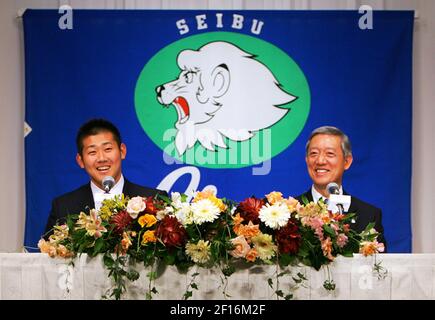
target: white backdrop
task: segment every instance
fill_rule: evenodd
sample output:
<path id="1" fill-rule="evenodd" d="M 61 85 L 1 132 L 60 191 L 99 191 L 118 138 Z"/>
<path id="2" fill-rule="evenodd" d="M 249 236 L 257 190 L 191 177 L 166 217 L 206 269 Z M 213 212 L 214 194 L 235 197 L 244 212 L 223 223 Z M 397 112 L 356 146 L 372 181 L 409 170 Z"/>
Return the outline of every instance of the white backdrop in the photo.
<path id="1" fill-rule="evenodd" d="M 413 127 L 412 229 L 413 233 L 413 253 L 435 253 L 435 241 L 432 230 L 435 229 L 435 212 L 432 202 L 435 197 L 435 167 L 432 163 L 435 158 L 435 132 L 434 128 L 435 112 L 435 0 L 250 0 L 91 0 L 0 0 L 0 219 L 0 252 L 21 252 L 23 243 L 25 215 L 25 190 L 23 126 L 24 120 L 24 70 L 22 22 L 16 17 L 19 11 L 26 8 L 56 8 L 65 3 L 73 8 L 130 9 L 358 9 L 361 4 L 370 5 L 373 9 L 398 10 L 417 10 L 414 34 Z M 391 159 L 391 161 L 400 161 L 400 159 Z"/>

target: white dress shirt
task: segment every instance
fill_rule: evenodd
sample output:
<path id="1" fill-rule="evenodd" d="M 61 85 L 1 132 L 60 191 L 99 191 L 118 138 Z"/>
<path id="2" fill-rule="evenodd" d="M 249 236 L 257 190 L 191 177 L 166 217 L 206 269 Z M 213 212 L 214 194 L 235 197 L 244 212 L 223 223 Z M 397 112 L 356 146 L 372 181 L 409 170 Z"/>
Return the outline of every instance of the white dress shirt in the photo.
<path id="1" fill-rule="evenodd" d="M 95 205 L 95 209 L 99 210 L 101 208 L 102 202 L 105 199 L 110 199 L 114 197 L 116 195 L 121 195 L 123 191 L 124 183 L 124 179 L 122 174 L 119 180 L 113 187 L 110 191 L 109 193 L 105 193 L 105 191 L 100 188 L 95 184 L 91 180 L 91 188 Z"/>
<path id="2" fill-rule="evenodd" d="M 320 193 L 315 189 L 314 185 L 312 185 L 311 192 L 313 199 L 313 200 L 316 204 L 320 199 L 323 199 L 324 203 L 328 203 L 326 200 L 330 197 L 326 198 Z M 332 203 L 328 204 L 328 210 L 330 210 L 335 213 L 336 212 L 338 212 L 338 210 L 337 206 Z M 349 209 L 351 200 L 351 199 L 349 195 L 349 200 L 348 205 L 345 205 L 343 209 L 347 211 Z M 339 194 L 342 195 L 343 195 L 343 189 L 341 185 L 340 184 Z"/>

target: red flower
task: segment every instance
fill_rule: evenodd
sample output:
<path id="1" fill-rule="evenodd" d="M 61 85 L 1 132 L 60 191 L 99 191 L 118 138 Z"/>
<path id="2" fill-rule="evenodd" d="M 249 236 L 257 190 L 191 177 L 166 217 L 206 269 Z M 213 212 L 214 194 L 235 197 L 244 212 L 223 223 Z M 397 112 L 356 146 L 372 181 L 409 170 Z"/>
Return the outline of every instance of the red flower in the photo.
<path id="1" fill-rule="evenodd" d="M 187 236 L 187 232 L 183 226 L 175 217 L 165 216 L 160 222 L 159 226 L 157 227 L 155 235 L 168 247 L 172 247 L 181 246 L 186 242 Z"/>
<path id="2" fill-rule="evenodd" d="M 146 206 L 145 213 L 156 215 L 158 211 L 164 208 L 165 206 L 165 205 L 164 201 L 155 199 L 154 198 L 153 196 L 150 196 L 146 198 Z"/>
<path id="3" fill-rule="evenodd" d="M 297 225 L 293 219 L 290 219 L 285 227 L 281 228 L 275 232 L 275 237 L 278 244 L 279 249 L 280 253 L 295 254 L 298 252 L 301 241 L 301 234 L 299 233 L 299 229 Z"/>
<path id="4" fill-rule="evenodd" d="M 239 203 L 239 204 L 236 210 L 236 213 L 240 213 L 240 216 L 247 222 L 251 221 L 255 224 L 259 224 L 260 223 L 259 216 L 259 211 L 261 208 L 265 203 L 263 200 L 253 197 L 250 197 Z"/>
<path id="5" fill-rule="evenodd" d="M 118 234 L 122 234 L 127 228 L 133 220 L 133 218 L 126 211 L 122 211 L 111 217 L 110 222 L 114 227 L 114 232 Z"/>

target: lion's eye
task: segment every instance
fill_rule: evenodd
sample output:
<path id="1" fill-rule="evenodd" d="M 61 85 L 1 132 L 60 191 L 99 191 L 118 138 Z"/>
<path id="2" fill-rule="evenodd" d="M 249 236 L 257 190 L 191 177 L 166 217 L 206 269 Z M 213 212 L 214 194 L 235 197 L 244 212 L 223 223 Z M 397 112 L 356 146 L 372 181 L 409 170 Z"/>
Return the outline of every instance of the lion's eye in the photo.
<path id="1" fill-rule="evenodd" d="M 193 79 L 193 73 L 191 72 L 187 72 L 184 77 L 186 82 L 188 83 L 192 83 Z"/>

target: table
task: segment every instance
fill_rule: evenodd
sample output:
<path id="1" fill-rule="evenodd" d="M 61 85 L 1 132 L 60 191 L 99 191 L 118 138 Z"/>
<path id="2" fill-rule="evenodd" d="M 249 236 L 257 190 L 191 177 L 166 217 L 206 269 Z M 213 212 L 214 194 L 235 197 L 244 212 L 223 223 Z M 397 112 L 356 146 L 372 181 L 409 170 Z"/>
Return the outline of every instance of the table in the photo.
<path id="1" fill-rule="evenodd" d="M 319 271 L 303 266 L 285 268 L 290 273 L 279 278 L 279 288 L 286 294 L 292 293 L 294 299 L 338 299 L 342 300 L 355 299 L 385 300 L 394 299 L 435 299 L 435 254 L 381 254 L 374 257 L 365 257 L 358 254 L 351 258 L 339 257 L 327 267 L 324 267 Z M 0 299 L 28 299 L 32 300 L 53 299 L 101 299 L 111 286 L 111 281 L 100 257 L 93 258 L 83 255 L 74 260 L 74 266 L 69 264 L 70 260 L 51 258 L 44 254 L 36 253 L 0 253 Z M 230 295 L 229 299 L 252 300 L 276 299 L 276 266 L 261 266 L 241 267 L 226 280 L 219 269 L 206 269 L 193 267 L 186 273 L 179 273 L 174 266 L 164 266 L 156 270 L 158 277 L 153 284 L 159 293 L 152 297 L 155 299 L 182 299 L 195 272 L 199 273 L 193 280 L 198 286 L 198 290 L 193 290 L 192 299 L 208 300 L 225 299 L 225 294 Z M 146 275 L 151 270 L 142 266 L 134 267 L 140 274 L 139 280 L 129 283 L 124 299 L 145 299 L 145 294 L 149 288 L 149 282 Z M 303 274 L 307 280 L 297 287 L 292 277 L 298 273 Z M 326 279 L 332 279 L 336 285 L 336 289 L 332 291 L 326 290 L 323 285 Z M 386 273 L 373 273 L 373 265 L 380 262 Z M 272 279 L 273 289 L 268 284 L 268 278 Z"/>

